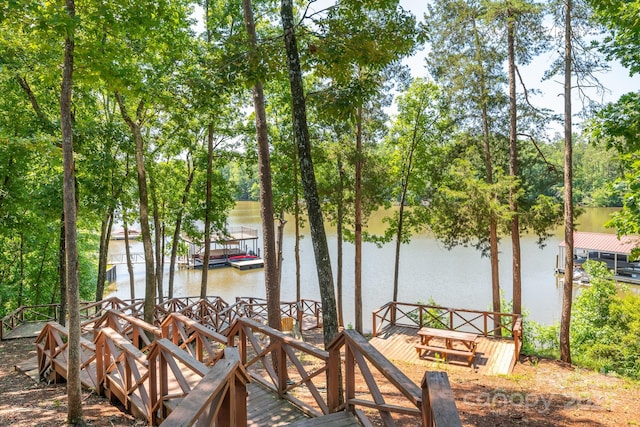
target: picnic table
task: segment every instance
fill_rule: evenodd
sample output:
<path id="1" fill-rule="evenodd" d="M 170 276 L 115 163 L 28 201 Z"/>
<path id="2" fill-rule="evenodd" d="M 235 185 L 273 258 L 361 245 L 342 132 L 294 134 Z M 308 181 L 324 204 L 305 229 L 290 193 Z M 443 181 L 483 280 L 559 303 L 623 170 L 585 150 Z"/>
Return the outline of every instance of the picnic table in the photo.
<path id="1" fill-rule="evenodd" d="M 448 356 L 451 355 L 467 357 L 470 366 L 476 353 L 478 335 L 474 333 L 465 332 L 443 329 L 439 329 L 427 327 L 423 327 L 418 332 L 420 339 L 420 343 L 415 346 L 417 352 L 419 357 L 423 357 L 423 353 L 433 352 L 435 354 L 440 354 L 445 361 L 448 361 Z M 432 342 L 435 338 L 437 342 Z"/>

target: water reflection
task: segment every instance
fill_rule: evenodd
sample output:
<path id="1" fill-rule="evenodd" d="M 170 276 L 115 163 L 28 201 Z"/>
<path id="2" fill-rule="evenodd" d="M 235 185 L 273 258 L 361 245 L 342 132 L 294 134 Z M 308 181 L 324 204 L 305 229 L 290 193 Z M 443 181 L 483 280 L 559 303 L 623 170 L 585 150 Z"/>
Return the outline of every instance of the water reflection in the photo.
<path id="1" fill-rule="evenodd" d="M 473 248 L 458 247 L 449 251 L 427 233 L 413 236 L 411 243 L 401 247 L 399 300 L 410 303 L 434 301 L 440 305 L 457 308 L 476 309 L 491 309 L 491 280 L 489 258 L 484 258 Z M 559 322 L 562 298 L 562 287 L 558 286 L 554 271 L 558 246 L 562 239 L 562 229 L 556 231 L 543 248 L 538 247 L 535 236 L 524 236 L 521 241 L 522 259 L 522 304 L 531 319 L 544 324 Z M 393 299 L 394 244 L 387 244 L 380 248 L 365 242 L 363 249 L 363 308 L 365 329 L 371 330 L 371 312 Z M 208 294 L 220 296 L 231 302 L 237 296 L 265 297 L 263 269 L 242 271 L 231 268 L 217 268 L 208 273 Z M 319 294 L 309 228 L 303 230 L 304 236 L 301 242 L 301 278 L 303 298 L 319 299 Z M 295 300 L 294 228 L 289 218 L 283 243 L 284 258 L 281 290 L 282 300 Z M 345 323 L 354 324 L 353 269 L 354 246 L 344 243 L 344 303 Z M 254 202 L 239 202 L 229 218 L 230 227 L 242 225 L 257 228 L 261 234 L 259 204 Z M 174 290 L 175 296 L 200 295 L 201 270 L 183 269 L 176 272 Z M 504 239 L 500 247 L 500 281 L 506 301 L 511 299 L 511 254 L 510 239 Z M 613 209 L 588 209 L 578 220 L 578 229 L 582 231 L 607 231 L 602 226 Z M 118 279 L 113 294 L 124 299 L 130 296 L 126 267 L 122 265 L 117 267 Z M 136 296 L 141 297 L 144 292 L 144 266 L 138 263 L 135 268 L 136 284 Z M 335 272 L 336 242 L 335 229 L 328 228 L 327 233 Z M 369 231 L 382 233 L 381 213 L 371 218 Z M 110 253 L 124 252 L 124 242 L 111 241 Z M 141 243 L 134 242 L 133 251 L 141 251 Z M 165 273 L 165 292 L 169 274 Z"/>

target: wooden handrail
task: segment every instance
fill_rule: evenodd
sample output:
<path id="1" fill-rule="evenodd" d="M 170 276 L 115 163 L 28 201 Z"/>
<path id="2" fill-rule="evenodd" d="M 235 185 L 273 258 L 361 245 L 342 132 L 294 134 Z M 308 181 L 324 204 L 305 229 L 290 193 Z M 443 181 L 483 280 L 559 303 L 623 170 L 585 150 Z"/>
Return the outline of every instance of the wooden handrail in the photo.
<path id="1" fill-rule="evenodd" d="M 126 337 L 138 348 L 143 350 L 150 345 L 152 341 L 151 337 L 158 340 L 162 335 L 161 329 L 150 324 L 141 319 L 124 314 L 120 311 L 109 309 L 102 317 L 95 322 L 94 327 L 97 331 L 101 328 L 108 327 L 113 329 L 118 333 Z"/>
<path id="2" fill-rule="evenodd" d="M 447 375 L 445 372 L 426 372 L 422 381 L 422 401 L 423 399 L 422 424 L 425 427 L 457 427 L 462 425 Z"/>
<path id="3" fill-rule="evenodd" d="M 48 322 L 35 340 L 39 373 L 39 378 L 56 382 L 66 377 L 67 373 L 68 347 L 68 332 L 67 328 L 55 322 Z M 95 344 L 81 337 L 80 339 L 81 353 L 81 361 L 80 370 L 86 373 L 84 385 L 88 387 L 97 388 L 99 383 L 92 365 L 95 363 Z M 87 377 L 89 381 L 86 382 Z"/>
<path id="4" fill-rule="evenodd" d="M 277 394 L 279 397 L 290 401 L 307 412 L 316 416 L 328 414 L 330 410 L 327 401 L 326 383 L 326 375 L 328 368 L 329 353 L 307 343 L 296 340 L 288 335 L 248 318 L 237 318 L 228 334 L 228 345 L 237 346 L 243 366 L 247 369 L 254 365 L 258 366 L 267 374 L 260 376 L 251 372 L 252 378 Z M 313 396 L 313 405 L 295 398 L 295 391 L 299 388 Z"/>
<path id="5" fill-rule="evenodd" d="M 0 322 L 0 340 L 4 339 L 12 330 L 23 324 L 33 322 L 54 321 L 58 321 L 58 304 L 42 304 L 44 305 L 24 306 L 20 307 L 3 317 Z"/>
<path id="6" fill-rule="evenodd" d="M 247 426 L 247 409 L 246 404 L 247 398 L 246 385 L 250 380 L 240 361 L 238 350 L 234 348 L 228 348 L 224 350 L 225 357 L 217 362 L 202 379 L 181 401 L 177 406 L 160 425 L 164 427 L 170 427 L 198 425 L 225 425 L 243 427 Z"/>
<path id="7" fill-rule="evenodd" d="M 373 312 L 373 333 L 375 337 L 387 325 L 395 325 L 419 328 L 425 326 L 478 333 L 484 336 L 502 336 L 503 329 L 509 336 L 513 337 L 513 329 L 519 315 L 512 313 L 495 312 L 478 310 L 461 309 L 430 305 L 399 302 L 389 302 Z M 498 327 L 489 327 L 490 320 L 498 321 Z"/>
<path id="8" fill-rule="evenodd" d="M 169 339 L 175 345 L 189 353 L 199 361 L 209 365 L 219 358 L 219 354 L 223 347 L 227 342 L 227 337 L 212 330 L 202 325 L 198 322 L 179 313 L 173 313 L 166 317 L 161 327 L 162 331 L 162 337 Z"/>
<path id="9" fill-rule="evenodd" d="M 347 410 L 363 416 L 363 409 L 376 409 L 385 427 L 394 425 L 393 417 L 401 414 L 424 418 L 423 395 L 421 389 L 359 334 L 351 330 L 343 330 L 325 351 L 282 333 L 236 312 L 250 304 L 242 300 L 227 314 L 237 316 L 225 334 L 220 334 L 183 313 L 172 313 L 166 316 L 160 328 L 149 325 L 141 320 L 112 309 L 107 310 L 95 324 L 97 328 L 93 346 L 94 359 L 83 361 L 83 370 L 96 373 L 92 385 L 99 392 L 120 400 L 127 409 L 155 424 L 169 419 L 179 405 L 183 405 L 206 417 L 224 413 L 224 420 L 235 419 L 246 423 L 246 413 L 226 404 L 247 394 L 242 388 L 250 375 L 255 380 L 308 413 L 317 416 Z M 64 361 L 65 329 L 53 323 L 43 331 L 37 342 L 39 366 L 43 369 L 59 364 L 56 375 L 65 376 Z M 387 403 L 374 371 L 385 378 L 385 385 L 391 384 L 406 400 L 405 406 Z M 222 361 L 229 351 L 237 353 L 238 365 L 225 362 L 216 369 L 228 366 L 210 379 L 211 384 L 198 387 L 196 377 L 201 378 Z M 208 310 L 212 308 L 211 302 L 200 300 L 187 305 L 195 308 L 200 304 Z M 397 307 L 394 302 L 386 305 L 383 321 L 390 319 L 389 313 Z M 521 322 L 514 325 L 514 339 L 520 340 Z M 304 401 L 296 396 L 299 390 L 313 399 Z M 180 386 L 176 391 L 168 391 L 169 380 Z M 400 312 L 410 313 L 413 306 L 400 306 Z M 182 303 L 171 302 L 168 306 L 185 309 Z M 449 311 L 447 319 L 455 319 L 456 314 Z M 185 398 L 195 389 L 200 390 L 189 399 Z M 344 355 L 344 376 L 340 375 Z M 149 341 L 147 333 L 155 339 Z M 212 392 L 218 397 L 210 398 Z"/>
<path id="10" fill-rule="evenodd" d="M 117 398 L 123 405 L 127 409 L 135 415 L 143 417 L 147 420 L 151 419 L 151 410 L 148 379 L 149 371 L 146 355 L 123 336 L 115 330 L 109 327 L 103 327 L 98 333 L 94 340 L 96 351 L 96 369 L 100 393 L 107 392 L 111 398 Z"/>
<path id="11" fill-rule="evenodd" d="M 331 356 L 329 363 L 334 365 L 339 362 L 340 352 L 344 350 L 344 364 L 345 368 L 344 381 L 345 404 L 348 410 L 354 411 L 360 407 L 377 409 L 384 426 L 396 426 L 392 414 L 396 413 L 412 415 L 420 419 L 422 410 L 422 395 L 419 387 L 376 349 L 361 335 L 355 331 L 349 330 L 344 330 L 330 343 L 328 350 Z M 399 406 L 386 403 L 374 376 L 371 367 L 385 377 L 390 384 L 394 385 L 399 392 L 405 396 L 412 406 Z M 356 365 L 357 365 L 371 396 L 371 400 L 367 400 L 357 394 Z M 334 411 L 340 409 L 336 405 L 339 400 L 336 395 L 338 390 L 334 389 L 329 391 L 330 395 L 329 401 Z M 338 382 L 331 381 L 335 388 Z"/>

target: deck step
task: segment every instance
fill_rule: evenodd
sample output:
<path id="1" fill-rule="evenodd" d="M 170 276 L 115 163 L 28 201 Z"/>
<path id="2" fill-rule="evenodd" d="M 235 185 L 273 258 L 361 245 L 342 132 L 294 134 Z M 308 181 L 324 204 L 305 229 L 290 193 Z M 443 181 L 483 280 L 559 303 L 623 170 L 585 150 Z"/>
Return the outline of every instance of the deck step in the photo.
<path id="1" fill-rule="evenodd" d="M 338 427 L 361 426 L 361 425 L 357 419 L 352 413 L 344 411 L 339 412 L 319 417 L 302 420 L 289 425 L 291 427 L 311 427 L 315 426 L 332 427 Z"/>

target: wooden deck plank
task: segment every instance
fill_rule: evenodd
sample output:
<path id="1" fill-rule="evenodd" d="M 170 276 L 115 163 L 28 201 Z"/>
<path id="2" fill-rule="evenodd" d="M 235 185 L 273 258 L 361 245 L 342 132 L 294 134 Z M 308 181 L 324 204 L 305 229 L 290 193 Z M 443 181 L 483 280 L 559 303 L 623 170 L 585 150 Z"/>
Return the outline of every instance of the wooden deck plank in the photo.
<path id="1" fill-rule="evenodd" d="M 290 427 L 311 427 L 315 426 L 332 427 L 362 426 L 352 413 L 343 411 L 332 414 L 326 415 L 321 417 L 308 419 L 296 422 L 297 423 L 290 424 Z"/>
<path id="2" fill-rule="evenodd" d="M 12 330 L 7 334 L 3 336 L 3 340 L 37 337 L 45 326 L 47 322 L 30 322 L 24 323 L 18 326 Z"/>
<path id="3" fill-rule="evenodd" d="M 272 426 L 282 426 L 289 425 L 295 422 L 308 419 L 307 415 L 286 400 L 278 398 L 275 394 L 256 382 L 252 382 L 247 385 L 248 393 L 247 411 L 248 418 L 247 425 L 258 427 L 267 425 Z"/>
<path id="4" fill-rule="evenodd" d="M 393 362 L 400 362 L 423 366 L 427 369 L 442 368 L 445 362 L 436 360 L 432 358 L 419 358 L 415 348 L 420 341 L 417 328 L 393 326 L 387 328 L 376 337 L 371 339 L 370 343 L 387 358 Z M 515 345 L 512 340 L 479 337 L 478 344 L 475 357 L 470 368 L 467 364 L 467 358 L 452 358 L 446 365 L 448 369 L 475 369 L 479 374 L 488 375 L 502 375 L 511 373 Z"/>

